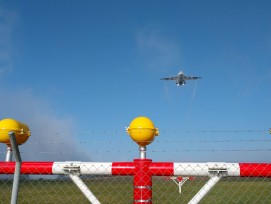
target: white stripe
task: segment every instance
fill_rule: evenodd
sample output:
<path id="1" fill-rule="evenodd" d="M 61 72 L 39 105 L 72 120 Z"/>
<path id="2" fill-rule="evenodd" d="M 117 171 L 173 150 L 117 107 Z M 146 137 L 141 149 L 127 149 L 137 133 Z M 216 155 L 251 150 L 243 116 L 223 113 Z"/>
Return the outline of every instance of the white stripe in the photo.
<path id="1" fill-rule="evenodd" d="M 53 163 L 52 172 L 54 174 L 66 174 L 68 173 L 63 170 L 71 167 L 76 168 L 77 166 L 80 171 L 79 172 L 80 175 L 112 175 L 112 162 L 104 162 L 106 163 L 98 162 L 88 162 L 68 161 L 66 162 L 55 162 Z"/>
<path id="2" fill-rule="evenodd" d="M 174 175 L 189 176 L 210 176 L 209 169 L 216 169 L 223 168 L 227 169 L 227 175 L 230 176 L 240 176 L 240 168 L 238 163 L 228 163 L 220 162 L 214 163 L 211 162 L 207 163 L 174 163 Z"/>

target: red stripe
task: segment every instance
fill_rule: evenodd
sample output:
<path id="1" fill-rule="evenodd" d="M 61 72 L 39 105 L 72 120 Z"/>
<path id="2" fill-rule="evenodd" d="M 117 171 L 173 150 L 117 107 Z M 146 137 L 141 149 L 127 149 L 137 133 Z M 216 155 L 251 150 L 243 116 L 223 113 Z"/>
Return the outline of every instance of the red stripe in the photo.
<path id="1" fill-rule="evenodd" d="M 21 165 L 21 174 L 39 174 L 48 175 L 52 174 L 52 167 L 54 162 L 22 162 Z M 0 174 L 14 174 L 15 168 L 15 162 L 0 162 Z"/>
<path id="2" fill-rule="evenodd" d="M 174 175 L 174 163 L 172 162 L 153 162 L 152 164 L 151 162 L 149 169 L 150 167 L 151 173 L 152 175 L 159 176 L 170 176 Z"/>
<path id="3" fill-rule="evenodd" d="M 134 162 L 113 162 L 112 165 L 112 175 L 134 175 L 134 172 L 135 166 Z"/>
<path id="4" fill-rule="evenodd" d="M 243 177 L 271 177 L 271 164 L 269 163 L 241 163 L 239 164 L 240 168 L 240 176 Z"/>

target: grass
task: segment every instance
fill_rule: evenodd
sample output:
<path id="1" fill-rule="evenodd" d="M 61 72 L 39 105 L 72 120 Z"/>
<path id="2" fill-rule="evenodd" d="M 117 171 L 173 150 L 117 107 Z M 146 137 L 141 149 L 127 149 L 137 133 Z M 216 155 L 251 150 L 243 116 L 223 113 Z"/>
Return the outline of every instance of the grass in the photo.
<path id="1" fill-rule="evenodd" d="M 271 203 L 271 180 L 264 178 L 223 178 L 209 193 L 202 201 L 203 204 L 212 203 Z M 67 179 L 59 179 L 57 180 L 25 180 L 20 183 L 18 199 L 18 204 L 31 203 L 46 203 L 50 204 L 57 203 L 79 203 L 77 204 L 89 203 L 88 201 L 73 182 Z M 122 204 L 133 203 L 133 177 L 96 177 L 91 179 L 85 179 L 83 180 L 102 204 Z M 161 204 L 188 203 L 190 200 L 208 180 L 208 178 L 197 178 L 194 180 L 189 180 L 182 186 L 182 194 L 179 193 L 178 186 L 171 180 L 167 180 L 161 177 L 153 177 L 153 204 Z M 0 183 L 0 203 L 10 203 L 11 192 L 12 188 L 12 182 L 1 180 Z"/>

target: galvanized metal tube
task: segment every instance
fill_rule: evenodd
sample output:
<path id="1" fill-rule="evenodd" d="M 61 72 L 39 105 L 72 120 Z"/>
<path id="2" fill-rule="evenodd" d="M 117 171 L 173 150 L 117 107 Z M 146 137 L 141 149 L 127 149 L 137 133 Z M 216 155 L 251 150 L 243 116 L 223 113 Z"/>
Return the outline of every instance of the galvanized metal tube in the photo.
<path id="1" fill-rule="evenodd" d="M 17 202 L 19 186 L 20 173 L 21 167 L 21 158 L 18 146 L 16 141 L 15 134 L 12 130 L 9 134 L 10 141 L 13 151 L 16 163 L 14 175 L 13 186 L 12 191 L 11 204 L 16 204 Z"/>
<path id="2" fill-rule="evenodd" d="M 15 159 L 16 162 L 21 162 L 21 158 L 18 146 L 16 140 L 15 135 L 16 134 L 12 131 L 9 132 L 9 136 L 11 144 L 11 145 Z"/>

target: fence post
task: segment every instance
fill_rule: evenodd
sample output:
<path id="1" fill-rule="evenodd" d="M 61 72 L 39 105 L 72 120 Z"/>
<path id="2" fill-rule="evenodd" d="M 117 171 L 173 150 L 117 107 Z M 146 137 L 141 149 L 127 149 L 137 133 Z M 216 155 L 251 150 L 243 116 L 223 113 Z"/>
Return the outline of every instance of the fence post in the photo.
<path id="1" fill-rule="evenodd" d="M 149 168 L 151 163 L 152 163 L 152 160 L 148 159 L 135 159 L 134 161 L 135 165 L 134 182 L 134 204 L 152 204 L 152 176 Z"/>
<path id="2" fill-rule="evenodd" d="M 11 204 L 16 204 L 17 202 L 17 201 L 19 186 L 20 173 L 21 167 L 21 158 L 18 146 L 16 141 L 15 134 L 13 131 L 10 131 L 9 134 L 10 141 L 14 155 L 16 163 L 14 175 L 13 186 L 12 191 Z"/>

